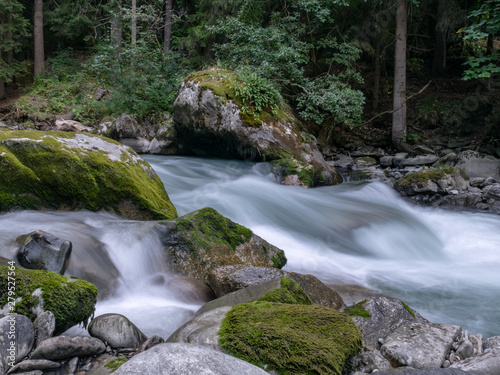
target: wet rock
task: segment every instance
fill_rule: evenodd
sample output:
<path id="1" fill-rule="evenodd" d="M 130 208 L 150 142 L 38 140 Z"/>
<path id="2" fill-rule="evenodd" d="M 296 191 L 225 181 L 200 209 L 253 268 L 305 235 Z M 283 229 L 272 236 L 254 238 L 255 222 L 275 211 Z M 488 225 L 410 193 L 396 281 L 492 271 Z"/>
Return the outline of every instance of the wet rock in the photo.
<path id="1" fill-rule="evenodd" d="M 158 223 L 156 228 L 159 232 L 168 264 L 169 269 L 184 275 L 195 278 L 203 282 L 207 282 L 208 274 L 214 269 L 224 266 L 242 264 L 280 268 L 286 264 L 286 258 L 283 251 L 252 233 L 249 229 L 235 223 L 221 215 L 212 208 L 206 208 L 187 214 L 177 220 L 163 221 Z"/>
<path id="2" fill-rule="evenodd" d="M 488 352 L 475 356 L 469 358 L 462 361 L 456 362 L 449 367 L 463 370 L 471 373 L 477 375 L 496 375 L 500 374 L 500 349 L 495 349 Z"/>
<path id="3" fill-rule="evenodd" d="M 3 366 L 4 371 L 14 364 L 20 361 L 29 354 L 34 344 L 35 334 L 33 326 L 30 320 L 25 316 L 17 314 L 10 314 L 0 319 L 0 365 Z"/>
<path id="4" fill-rule="evenodd" d="M 176 295 L 179 299 L 189 303 L 204 303 L 208 302 L 212 300 L 216 297 L 211 289 L 207 285 L 196 279 L 182 276 L 178 276 L 168 280 L 166 284 L 166 288 L 171 292 Z"/>
<path id="5" fill-rule="evenodd" d="M 377 160 L 371 157 L 360 157 L 355 160 L 355 162 L 358 166 L 363 167 L 367 167 L 372 166 L 377 164 Z"/>
<path id="6" fill-rule="evenodd" d="M 150 349 L 151 348 L 155 346 L 165 342 L 165 340 L 163 338 L 156 335 L 149 337 L 137 350 L 137 353 L 140 353 Z"/>
<path id="7" fill-rule="evenodd" d="M 479 187 L 485 182 L 485 178 L 481 177 L 475 177 L 470 179 L 470 186 L 473 187 Z"/>
<path id="8" fill-rule="evenodd" d="M 413 157 L 408 157 L 401 160 L 401 165 L 406 166 L 428 165 L 434 163 L 439 159 L 437 155 L 431 154 L 427 154 L 429 155 L 420 155 Z"/>
<path id="9" fill-rule="evenodd" d="M 393 165 L 393 161 L 394 157 L 392 156 L 387 155 L 382 157 L 381 157 L 379 161 L 382 168 L 390 167 Z"/>
<path id="10" fill-rule="evenodd" d="M 38 359 L 59 360 L 77 357 L 82 357 L 98 355 L 104 352 L 106 348 L 105 344 L 100 340 L 96 338 L 84 336 L 59 336 L 47 339 L 40 344 L 31 355 L 31 359 Z"/>
<path id="11" fill-rule="evenodd" d="M 129 320 L 125 316 L 118 314 L 103 314 L 93 319 L 88 326 L 88 331 L 91 336 L 99 339 L 105 342 L 113 348 L 139 348 L 148 338 Z"/>
<path id="12" fill-rule="evenodd" d="M 482 334 L 471 334 L 470 336 L 469 334 L 469 339 L 473 346 L 474 350 L 474 354 L 482 354 L 483 352 L 483 338 Z"/>
<path id="13" fill-rule="evenodd" d="M 59 368 L 61 365 L 61 363 L 53 361 L 42 359 L 33 360 L 29 358 L 28 360 L 24 360 L 19 363 L 9 370 L 9 373 L 26 372 L 36 370 L 42 371 L 49 370 L 53 370 Z"/>
<path id="14" fill-rule="evenodd" d="M 147 351 L 139 354 L 135 356 L 113 373 L 117 375 L 148 374 L 149 375 L 189 375 L 193 374 L 206 375 L 265 375 L 269 373 L 249 363 L 233 357 L 216 350 L 201 346 L 188 344 L 170 343 L 166 343 L 158 345 Z"/>
<path id="15" fill-rule="evenodd" d="M 425 322 L 420 323 L 411 323 L 403 325 L 398 328 L 386 337 L 380 350 L 383 356 L 389 360 L 394 367 L 405 366 L 409 366 L 419 369 L 431 369 L 441 367 L 451 349 L 453 342 L 462 329 L 458 326 L 449 324 L 436 324 Z"/>
<path id="16" fill-rule="evenodd" d="M 341 154 L 339 154 L 335 156 L 335 158 L 333 164 L 336 167 L 343 168 L 348 169 L 346 168 L 351 168 L 354 164 L 354 159 L 350 156 L 345 155 Z M 329 164 L 332 162 L 328 162 Z"/>
<path id="17" fill-rule="evenodd" d="M 466 338 L 465 338 L 460 345 L 456 351 L 456 355 L 462 360 L 471 357 L 474 353 L 474 347 L 472 343 Z"/>
<path id="18" fill-rule="evenodd" d="M 500 200 L 500 185 L 499 183 L 495 183 L 484 188 L 483 193 L 485 198 L 488 199 L 493 199 L 496 201 Z"/>
<path id="19" fill-rule="evenodd" d="M 72 249 L 72 243 L 68 241 L 41 230 L 37 230 L 27 235 L 18 237 L 17 241 L 23 245 L 17 252 L 17 258 L 21 266 L 28 269 L 40 269 L 57 273 L 63 274 L 68 266 Z"/>
<path id="20" fill-rule="evenodd" d="M 43 341 L 53 336 L 56 326 L 56 322 L 54 314 L 50 311 L 44 311 L 38 315 L 33 324 L 36 334 L 36 339 L 35 348 Z"/>
<path id="21" fill-rule="evenodd" d="M 363 340 L 366 346 L 370 348 L 378 348 L 380 338 L 384 339 L 400 326 L 415 322 L 426 321 L 412 310 L 413 316 L 400 300 L 381 296 L 377 297 L 371 297 L 365 300 L 362 305 L 365 310 L 370 313 L 371 317 L 365 318 L 358 316 L 353 316 L 353 319 L 363 335 Z"/>
<path id="22" fill-rule="evenodd" d="M 173 121 L 179 142 L 183 147 L 182 151 L 186 153 L 194 153 L 201 156 L 210 155 L 218 157 L 260 161 L 278 161 L 284 176 L 297 175 L 300 180 L 308 185 L 326 185 L 340 183 L 342 178 L 335 169 L 326 163 L 313 138 L 301 131 L 288 108 L 280 108 L 279 115 L 270 114 L 271 120 L 262 121 L 247 113 L 236 104 L 233 91 L 227 91 L 225 87 L 236 82 L 233 72 L 222 73 L 216 69 L 192 73 L 182 84 L 173 107 Z M 214 75 L 219 77 L 216 81 L 212 80 Z"/>

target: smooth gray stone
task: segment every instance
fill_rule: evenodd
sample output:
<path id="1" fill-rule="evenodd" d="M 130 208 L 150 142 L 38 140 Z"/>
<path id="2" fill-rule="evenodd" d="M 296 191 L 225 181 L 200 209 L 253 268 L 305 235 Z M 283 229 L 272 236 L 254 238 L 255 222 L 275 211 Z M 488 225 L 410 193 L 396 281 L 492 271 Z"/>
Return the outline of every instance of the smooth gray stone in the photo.
<path id="1" fill-rule="evenodd" d="M 29 354 L 34 344 L 35 334 L 33 326 L 30 320 L 26 316 L 17 314 L 11 314 L 0 319 L 0 361 L 4 369 L 4 371 L 8 369 L 8 364 L 16 363 L 20 361 Z"/>
<path id="2" fill-rule="evenodd" d="M 381 375 L 474 375 L 474 374 L 460 370 L 456 369 L 450 369 L 438 368 L 436 369 L 423 370 L 413 369 L 393 369 L 386 371 L 377 372 L 374 374 Z"/>
<path id="3" fill-rule="evenodd" d="M 174 375 L 268 375 L 267 372 L 251 364 L 216 350 L 201 346 L 188 344 L 172 343 L 167 343 L 158 345 L 147 351 L 139 354 L 133 357 L 114 372 L 114 375 Z"/>
<path id="4" fill-rule="evenodd" d="M 444 362 L 446 356 L 450 351 L 451 347 L 461 330 L 459 326 L 448 324 L 438 324 L 423 322 L 421 323 L 411 323 L 400 327 L 386 337 L 380 350 L 383 356 L 389 360 L 394 367 L 399 366 L 409 366 L 419 369 L 429 369 L 440 368 Z"/>
<path id="5" fill-rule="evenodd" d="M 41 359 L 35 360 L 29 359 L 20 362 L 9 370 L 9 373 L 33 371 L 34 370 L 42 370 L 40 371 L 46 370 L 57 369 L 62 365 L 58 362 Z"/>
<path id="6" fill-rule="evenodd" d="M 91 356 L 103 353 L 105 351 L 106 347 L 102 341 L 96 338 L 84 336 L 60 336 L 47 339 L 40 344 L 31 355 L 31 359 L 41 359 L 58 360 L 79 357 Z"/>
<path id="7" fill-rule="evenodd" d="M 495 336 L 488 338 L 483 341 L 483 348 L 484 350 L 489 349 L 500 349 L 500 336 Z"/>
<path id="8" fill-rule="evenodd" d="M 143 344 L 147 339 L 146 335 L 140 331 L 138 327 L 133 324 L 129 319 L 122 315 L 118 314 L 103 314 L 93 319 L 88 326 L 88 331 L 91 336 L 99 339 L 105 342 L 113 348 L 137 348 Z"/>
<path id="9" fill-rule="evenodd" d="M 43 341 L 53 336 L 55 329 L 56 321 L 55 323 L 55 318 L 54 314 L 50 311 L 44 311 L 38 315 L 33 324 L 37 334 L 35 347 L 39 345 Z"/>

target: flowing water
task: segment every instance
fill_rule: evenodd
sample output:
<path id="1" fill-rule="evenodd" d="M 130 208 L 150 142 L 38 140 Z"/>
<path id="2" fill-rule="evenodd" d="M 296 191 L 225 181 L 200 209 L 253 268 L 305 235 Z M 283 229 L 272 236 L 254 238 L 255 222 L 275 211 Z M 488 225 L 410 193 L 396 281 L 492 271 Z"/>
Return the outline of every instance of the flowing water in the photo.
<path id="1" fill-rule="evenodd" d="M 405 202 L 391 189 L 379 183 L 349 183 L 336 186 L 310 189 L 278 185 L 265 163 L 259 164 L 223 160 L 180 157 L 144 156 L 161 177 L 172 201 L 181 215 L 203 207 L 212 207 L 233 220 L 248 227 L 271 243 L 285 250 L 289 262 L 284 269 L 315 275 L 328 285 L 355 284 L 401 299 L 432 321 L 458 324 L 473 333 L 479 332 L 487 336 L 500 335 L 500 249 L 500 216 L 415 207 Z M 72 241 L 74 246 L 70 265 L 66 274 L 100 281 L 109 286 L 108 297 L 98 302 L 96 315 L 109 312 L 123 313 L 148 335 L 157 334 L 166 337 L 191 316 L 200 305 L 185 302 L 157 280 L 172 278 L 163 268 L 159 241 L 150 223 L 127 221 L 111 214 L 82 212 L 77 213 L 20 211 L 0 215 L 0 256 L 12 258 L 16 250 L 15 237 L 39 229 Z"/>

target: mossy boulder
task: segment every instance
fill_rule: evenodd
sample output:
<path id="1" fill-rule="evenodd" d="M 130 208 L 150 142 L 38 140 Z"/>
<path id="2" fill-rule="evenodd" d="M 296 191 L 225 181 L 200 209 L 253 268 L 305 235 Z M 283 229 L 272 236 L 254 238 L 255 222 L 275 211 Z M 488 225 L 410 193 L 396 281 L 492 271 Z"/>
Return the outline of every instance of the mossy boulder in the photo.
<path id="1" fill-rule="evenodd" d="M 286 263 L 286 258 L 283 251 L 257 236 L 249 229 L 235 223 L 211 208 L 203 208 L 203 209 L 187 214 L 178 219 L 159 222 L 156 229 L 161 232 L 161 237 L 170 270 L 175 271 L 187 276 L 206 282 L 209 272 L 214 269 L 225 265 L 244 264 L 282 268 Z"/>
<path id="2" fill-rule="evenodd" d="M 14 273 L 15 281 L 15 303 L 13 312 L 27 316 L 33 322 L 42 311 L 50 311 L 54 314 L 56 322 L 55 334 L 61 333 L 73 326 L 81 323 L 85 325 L 94 312 L 97 295 L 97 288 L 89 282 L 78 279 L 70 279 L 52 272 L 40 270 L 26 270 L 17 268 L 13 271 L 9 271 L 9 267 L 0 266 L 0 308 L 5 308 L 9 301 L 8 296 L 9 272 Z"/>
<path id="3" fill-rule="evenodd" d="M 300 305 L 266 302 L 258 301 L 235 306 L 226 315 L 219 332 L 220 342 L 221 347 L 231 355 L 280 374 L 332 374 L 341 375 L 349 365 L 349 360 L 360 351 L 362 344 L 361 334 L 350 317 L 333 309 L 315 305 Z"/>
<path id="4" fill-rule="evenodd" d="M 463 169 L 450 166 L 436 166 L 438 167 L 426 168 L 416 172 L 410 172 L 395 182 L 395 188 L 405 196 L 412 196 L 422 194 L 431 195 L 437 193 L 448 194 L 454 191 L 459 192 L 467 190 L 469 186 L 469 178 Z"/>
<path id="5" fill-rule="evenodd" d="M 237 85 L 243 85 L 232 71 L 217 69 L 211 69 L 193 73 L 186 78 L 181 87 L 173 109 L 173 122 L 179 145 L 179 152 L 188 154 L 209 155 L 226 158 L 233 158 L 254 161 L 284 161 L 275 165 L 283 176 L 296 176 L 283 182 L 287 183 L 300 184 L 308 186 L 325 185 L 340 183 L 342 179 L 334 167 L 329 166 L 318 149 L 314 138 L 302 130 L 299 121 L 294 117 L 290 108 L 283 104 L 272 110 L 265 108 L 257 114 L 238 96 Z"/>
<path id="6" fill-rule="evenodd" d="M 55 209 L 72 210 L 87 209 L 92 211 L 105 210 L 118 213 L 128 219 L 150 220 L 175 218 L 177 214 L 164 189 L 163 183 L 151 167 L 129 148 L 112 140 L 87 134 L 59 132 L 17 131 L 0 131 L 0 211 L 7 211 L 13 209 Z"/>

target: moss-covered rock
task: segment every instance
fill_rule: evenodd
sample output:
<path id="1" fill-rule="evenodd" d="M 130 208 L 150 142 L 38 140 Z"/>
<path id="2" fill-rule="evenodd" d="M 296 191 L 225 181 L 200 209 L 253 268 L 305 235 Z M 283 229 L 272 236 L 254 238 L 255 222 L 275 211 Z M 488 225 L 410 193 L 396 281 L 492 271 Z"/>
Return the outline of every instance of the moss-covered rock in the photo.
<path id="1" fill-rule="evenodd" d="M 411 172 L 396 181 L 394 187 L 405 196 L 424 195 L 431 195 L 436 193 L 447 194 L 454 192 L 454 194 L 467 190 L 469 186 L 469 178 L 463 169 L 450 166 L 436 166 L 438 167 L 427 168 L 417 172 Z"/>
<path id="2" fill-rule="evenodd" d="M 53 272 L 38 270 L 26 270 L 17 268 L 9 273 L 9 267 L 0 266 L 0 307 L 4 307 L 10 302 L 8 290 L 9 282 L 15 277 L 15 293 L 10 297 L 16 299 L 13 312 L 27 316 L 33 321 L 36 319 L 37 315 L 44 311 L 50 311 L 54 314 L 56 322 L 56 334 L 61 333 L 73 326 L 81 323 L 85 325 L 94 312 L 97 295 L 97 288 L 89 282 L 78 279 L 69 279 Z"/>
<path id="3" fill-rule="evenodd" d="M 61 132 L 15 131 L 0 131 L 0 211 L 7 211 L 15 208 L 30 209 L 62 209 L 71 210 L 86 209 L 95 211 L 104 209 L 121 214 L 125 218 L 146 220 L 175 218 L 177 214 L 164 189 L 163 183 L 151 167 L 129 148 L 109 139 L 86 134 Z"/>
<path id="4" fill-rule="evenodd" d="M 294 117 L 290 108 L 284 104 L 271 109 L 264 108 L 256 114 L 238 95 L 237 85 L 242 85 L 232 71 L 217 69 L 210 69 L 204 71 L 196 72 L 187 77 L 182 85 L 174 105 L 173 112 L 174 127 L 176 131 L 181 152 L 258 161 L 284 160 L 284 162 L 276 165 L 284 176 L 292 175 L 296 177 L 291 180 L 284 180 L 308 186 L 325 185 L 340 183 L 342 179 L 335 169 L 327 164 L 318 149 L 314 138 L 302 131 L 300 122 Z M 289 168 L 282 164 L 294 164 Z"/>
<path id="5" fill-rule="evenodd" d="M 178 219 L 165 221 L 158 223 L 157 228 L 160 232 L 165 251 L 170 269 L 186 276 L 193 277 L 205 282 L 210 271 L 221 266 L 237 264 L 246 264 L 282 268 L 286 263 L 286 258 L 283 251 L 257 236 L 249 229 L 233 222 L 220 214 L 212 208 L 206 208 L 187 214 Z"/>
<path id="6" fill-rule="evenodd" d="M 297 282 L 292 279 L 288 277 L 281 277 L 281 288 L 278 288 L 268 293 L 257 301 L 264 302 L 269 302 L 289 304 L 308 305 L 313 305 L 310 299 L 308 296 L 302 289 Z"/>
<path id="7" fill-rule="evenodd" d="M 352 320 L 349 316 L 332 309 L 314 305 L 295 305 L 266 302 L 253 302 L 235 306 L 226 315 L 219 333 L 221 347 L 229 353 L 239 358 L 267 369 L 273 369 L 279 374 L 342 374 L 344 368 L 349 366 L 349 359 L 360 351 L 362 343 L 361 334 Z"/>

